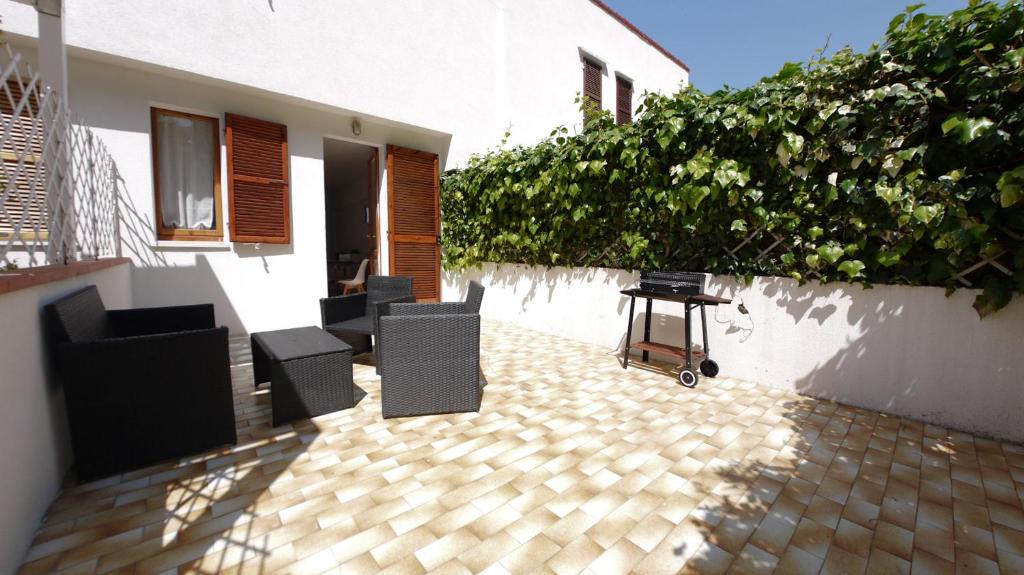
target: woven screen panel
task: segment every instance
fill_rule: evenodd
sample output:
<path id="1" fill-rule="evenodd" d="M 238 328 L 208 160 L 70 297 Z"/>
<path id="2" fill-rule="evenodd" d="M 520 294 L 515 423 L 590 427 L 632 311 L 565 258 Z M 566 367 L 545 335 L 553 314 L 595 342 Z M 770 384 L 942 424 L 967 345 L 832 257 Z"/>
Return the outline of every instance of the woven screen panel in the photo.
<path id="1" fill-rule="evenodd" d="M 618 76 L 616 84 L 616 120 L 617 124 L 625 124 L 632 121 L 632 106 L 633 86 L 631 81 Z"/>
<path id="2" fill-rule="evenodd" d="M 290 211 L 288 168 L 287 127 L 281 124 L 227 113 L 226 121 L 231 239 L 236 242 L 271 243 L 287 244 L 291 242 Z"/>

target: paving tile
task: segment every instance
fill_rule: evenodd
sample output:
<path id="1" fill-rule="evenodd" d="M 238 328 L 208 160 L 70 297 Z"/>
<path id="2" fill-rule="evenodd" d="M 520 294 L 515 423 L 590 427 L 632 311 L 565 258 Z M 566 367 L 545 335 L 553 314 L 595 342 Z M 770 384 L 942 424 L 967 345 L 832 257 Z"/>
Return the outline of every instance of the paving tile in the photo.
<path id="1" fill-rule="evenodd" d="M 269 385 L 253 389 L 251 364 L 231 367 L 239 444 L 83 485 L 68 485 L 53 504 L 24 561 L 21 573 L 178 572 L 591 573 L 1013 573 L 1024 571 L 1024 447 L 727 378 L 706 378 L 696 390 L 683 389 L 655 370 L 625 369 L 605 350 L 486 320 L 482 332 L 482 361 L 488 382 L 480 413 L 383 420 L 380 416 L 380 384 L 368 355 L 354 362 L 355 383 L 368 394 L 354 408 L 272 429 Z M 248 354 L 245 340 L 232 339 L 232 358 Z"/>
<path id="2" fill-rule="evenodd" d="M 779 557 L 752 544 L 747 544 L 733 562 L 730 566 L 727 573 L 730 575 L 767 575 L 773 573 L 778 565 L 779 561 Z"/>
<path id="3" fill-rule="evenodd" d="M 820 572 L 824 559 L 794 546 L 790 546 L 780 560 L 777 568 L 777 572 L 795 575 L 815 575 Z"/>

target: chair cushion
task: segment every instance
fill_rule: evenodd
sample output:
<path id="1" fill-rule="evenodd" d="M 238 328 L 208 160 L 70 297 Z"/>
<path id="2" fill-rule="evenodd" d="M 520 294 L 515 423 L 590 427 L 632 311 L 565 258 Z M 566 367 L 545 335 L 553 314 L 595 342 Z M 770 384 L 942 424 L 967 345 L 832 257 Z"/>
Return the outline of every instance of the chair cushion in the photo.
<path id="1" fill-rule="evenodd" d="M 368 316 L 363 316 L 353 319 L 327 324 L 324 329 L 329 332 L 355 333 L 365 335 L 374 335 L 374 322 L 372 317 Z"/>
<path id="2" fill-rule="evenodd" d="M 88 286 L 45 306 L 45 312 L 53 330 L 53 336 L 60 342 L 82 343 L 106 338 L 112 336 L 112 330 L 106 310 L 96 286 Z"/>

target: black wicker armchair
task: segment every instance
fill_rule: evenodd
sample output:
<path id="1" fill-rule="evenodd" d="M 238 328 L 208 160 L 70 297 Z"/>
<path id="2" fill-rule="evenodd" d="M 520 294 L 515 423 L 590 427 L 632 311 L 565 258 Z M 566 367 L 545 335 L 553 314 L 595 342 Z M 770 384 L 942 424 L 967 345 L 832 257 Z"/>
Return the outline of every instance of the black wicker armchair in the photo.
<path id="1" fill-rule="evenodd" d="M 215 326 L 213 304 L 129 310 L 106 310 L 95 286 L 89 286 L 45 306 L 44 312 L 58 374 L 63 385 L 78 480 L 91 480 L 235 442 L 236 436 L 228 351 L 228 328 Z"/>
<path id="2" fill-rule="evenodd" d="M 480 408 L 482 392 L 480 365 L 480 318 L 479 311 L 484 289 L 479 283 L 471 282 L 466 302 L 422 304 L 389 304 L 382 309 L 379 319 L 379 341 L 378 368 L 381 375 L 382 410 L 384 418 L 420 415 L 476 411 Z"/>
<path id="3" fill-rule="evenodd" d="M 377 319 L 378 306 L 389 303 L 416 302 L 412 291 L 413 279 L 409 277 L 393 276 L 370 276 L 367 280 L 367 291 L 363 293 L 324 298 L 320 300 L 322 324 L 323 329 L 349 344 L 353 349 L 353 355 L 367 352 L 372 350 L 371 336 L 377 335 Z"/>

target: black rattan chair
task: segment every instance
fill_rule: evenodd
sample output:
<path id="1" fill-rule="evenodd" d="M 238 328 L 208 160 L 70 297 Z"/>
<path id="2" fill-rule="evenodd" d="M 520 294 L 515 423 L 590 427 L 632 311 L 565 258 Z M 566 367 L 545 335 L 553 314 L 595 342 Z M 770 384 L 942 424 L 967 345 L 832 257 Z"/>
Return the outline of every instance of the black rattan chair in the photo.
<path id="1" fill-rule="evenodd" d="M 78 480 L 98 478 L 236 442 L 236 436 L 226 327 L 215 327 L 213 304 L 127 310 L 106 310 L 95 286 L 86 287 L 43 307 L 58 374 L 63 385 Z"/>
<path id="2" fill-rule="evenodd" d="M 415 304 L 388 304 L 382 309 L 379 319 L 379 341 L 378 368 L 381 375 L 382 410 L 385 418 L 406 416 L 479 411 L 482 393 L 480 365 L 480 309 L 484 287 L 471 281 L 466 302 Z"/>
<path id="3" fill-rule="evenodd" d="M 367 352 L 373 349 L 370 337 L 377 334 L 377 319 L 378 305 L 403 302 L 411 303 L 416 301 L 412 291 L 413 279 L 409 277 L 393 276 L 370 276 L 367 280 L 367 293 L 345 295 L 321 299 L 320 304 L 323 329 L 349 344 L 353 349 L 353 355 Z"/>
<path id="4" fill-rule="evenodd" d="M 459 314 L 479 314 L 484 291 L 484 287 L 476 281 L 470 281 L 467 292 L 465 302 L 446 302 L 417 304 L 421 307 L 413 308 L 405 308 L 408 315 L 413 309 L 423 310 L 423 313 L 436 315 L 444 313 Z M 378 307 L 378 321 L 377 332 L 379 335 L 379 318 L 389 313 L 392 304 L 387 304 Z M 376 375 L 381 375 L 381 359 L 378 346 L 375 352 Z M 399 302 L 400 305 L 406 305 L 406 302 Z"/>

